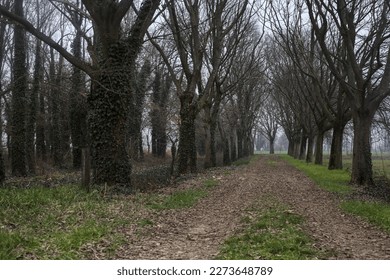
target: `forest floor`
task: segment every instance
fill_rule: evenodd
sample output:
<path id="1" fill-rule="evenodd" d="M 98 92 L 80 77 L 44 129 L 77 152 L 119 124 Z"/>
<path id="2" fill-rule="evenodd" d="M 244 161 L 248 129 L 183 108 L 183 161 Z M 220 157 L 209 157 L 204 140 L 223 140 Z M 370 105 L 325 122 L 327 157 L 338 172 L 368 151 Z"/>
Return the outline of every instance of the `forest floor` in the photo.
<path id="1" fill-rule="evenodd" d="M 288 212 L 295 213 L 303 218 L 302 230 L 313 240 L 313 247 L 319 250 L 332 253 L 326 258 L 335 259 L 390 259 L 390 235 L 362 219 L 340 209 L 340 203 L 343 198 L 339 196 L 321 189 L 300 171 L 291 166 L 277 156 L 261 156 L 249 164 L 244 166 L 225 168 L 218 168 L 201 175 L 176 184 L 173 188 L 169 187 L 161 190 L 163 192 L 172 192 L 180 189 L 199 188 L 204 184 L 206 178 L 211 178 L 218 183 L 208 190 L 208 194 L 199 200 L 191 208 L 173 209 L 164 209 L 157 211 L 149 211 L 141 218 L 145 226 L 123 225 L 120 229 L 127 239 L 126 243 L 116 250 L 114 258 L 125 259 L 213 259 L 218 255 L 225 240 L 231 236 L 243 231 L 242 219 L 246 213 L 245 209 L 270 197 L 288 206 Z"/>

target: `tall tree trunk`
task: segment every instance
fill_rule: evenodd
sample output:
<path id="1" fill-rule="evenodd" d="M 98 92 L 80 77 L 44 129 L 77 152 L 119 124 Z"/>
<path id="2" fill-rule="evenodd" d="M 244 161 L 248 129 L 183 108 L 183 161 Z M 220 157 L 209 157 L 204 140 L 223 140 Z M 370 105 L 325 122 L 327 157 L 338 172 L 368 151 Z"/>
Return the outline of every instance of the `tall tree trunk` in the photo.
<path id="1" fill-rule="evenodd" d="M 342 159 L 343 137 L 344 127 L 346 126 L 340 122 L 339 122 L 334 125 L 333 130 L 332 140 L 328 168 L 329 170 L 338 169 L 342 169 L 343 167 Z"/>
<path id="2" fill-rule="evenodd" d="M 324 133 L 326 132 L 321 131 L 317 134 L 316 138 L 315 153 L 315 164 L 322 165 L 323 163 L 323 147 Z"/>
<path id="3" fill-rule="evenodd" d="M 237 145 L 236 138 L 234 134 L 233 133 L 230 137 L 230 143 L 231 161 L 233 162 L 237 160 Z"/>
<path id="4" fill-rule="evenodd" d="M 45 104 L 44 91 L 42 90 L 40 91 L 39 92 L 39 111 L 37 116 L 36 133 L 36 151 L 37 159 L 44 161 L 46 160 L 46 150 L 45 131 L 45 125 L 46 121 L 45 114 L 46 116 L 45 109 Z"/>
<path id="5" fill-rule="evenodd" d="M 70 130 L 72 141 L 72 152 L 73 168 L 80 169 L 82 164 L 82 149 L 87 146 L 87 108 L 86 99 L 84 96 L 85 89 L 83 81 L 83 75 L 80 69 L 74 66 L 73 67 L 72 83 L 70 97 Z M 76 31 L 76 35 L 73 41 L 72 49 L 74 57 L 81 58 L 82 56 L 82 49 L 81 38 L 82 34 L 78 31 Z M 76 14 L 74 20 L 80 29 L 82 22 L 82 18 Z"/>
<path id="6" fill-rule="evenodd" d="M 295 143 L 292 137 L 288 137 L 288 145 L 287 154 L 292 157 L 294 157 L 294 149 Z"/>
<path id="7" fill-rule="evenodd" d="M 274 145 L 275 147 L 274 141 L 275 143 L 275 137 L 269 137 L 269 138 L 270 154 L 274 154 L 275 153 L 275 149 Z"/>
<path id="8" fill-rule="evenodd" d="M 306 149 L 307 141 L 308 137 L 307 136 L 303 134 L 301 138 L 300 148 L 299 157 L 300 160 L 304 160 L 306 156 Z"/>
<path id="9" fill-rule="evenodd" d="M 205 128 L 206 132 L 205 151 L 206 151 L 204 167 L 207 168 L 214 167 L 217 165 L 216 160 L 216 156 L 215 137 L 217 126 L 217 118 L 218 112 L 215 112 L 211 113 L 211 108 L 206 108 L 206 106 L 204 110 L 205 114 Z"/>
<path id="10" fill-rule="evenodd" d="M 37 110 L 38 96 L 40 89 L 41 74 L 42 70 L 41 59 L 41 41 L 37 40 L 35 54 L 35 60 L 33 80 L 33 84 L 32 89 L 30 93 L 29 104 L 29 117 L 27 120 L 27 128 L 26 137 L 27 141 L 26 145 L 27 159 L 27 163 L 30 175 L 36 173 L 35 148 L 35 139 L 37 115 Z"/>
<path id="11" fill-rule="evenodd" d="M 243 157 L 243 132 L 242 128 L 238 128 L 237 130 L 236 128 L 237 145 L 237 159 L 239 159 Z"/>
<path id="12" fill-rule="evenodd" d="M 183 174 L 189 171 L 194 174 L 197 170 L 196 162 L 197 162 L 196 148 L 195 135 L 195 127 L 196 109 L 192 102 L 192 98 L 193 94 L 189 93 L 185 93 L 180 96 L 180 100 L 181 104 L 180 111 L 180 117 L 181 123 L 179 131 L 178 163 L 177 172 L 179 174 Z"/>
<path id="13" fill-rule="evenodd" d="M 301 143 L 300 138 L 299 136 L 295 136 L 294 139 L 293 156 L 296 160 L 297 159 L 299 158 L 300 150 L 300 145 Z"/>
<path id="14" fill-rule="evenodd" d="M 13 76 L 14 85 L 12 95 L 12 120 L 11 145 L 12 167 L 12 176 L 27 176 L 26 159 L 26 106 L 27 76 L 28 74 L 26 64 L 26 42 L 24 29 L 20 25 L 15 25 L 14 32 L 14 53 Z M 15 10 L 15 14 L 21 17 L 24 17 L 23 6 L 23 0 L 15 0 L 14 8 Z"/>
<path id="15" fill-rule="evenodd" d="M 93 160 L 95 166 L 94 175 L 94 179 L 95 183 L 100 184 L 106 183 L 110 185 L 119 184 L 127 187 L 131 186 L 130 178 L 131 170 L 130 156 L 126 147 L 126 131 L 128 120 L 128 111 L 131 94 L 130 76 L 128 64 L 123 59 L 126 53 L 126 45 L 123 45 L 118 42 L 118 44 L 112 44 L 110 51 L 110 57 L 103 64 L 104 68 L 100 70 L 100 74 L 96 82 L 94 82 L 88 99 L 89 111 L 89 122 Z"/>
<path id="16" fill-rule="evenodd" d="M 314 141 L 314 137 L 313 135 L 309 135 L 308 140 L 308 146 L 307 150 L 306 161 L 307 163 L 311 163 L 313 160 L 313 151 Z"/>
<path id="17" fill-rule="evenodd" d="M 357 112 L 353 112 L 354 137 L 353 148 L 353 158 L 352 167 L 351 182 L 352 184 L 365 185 L 370 186 L 374 184 L 373 179 L 372 165 L 371 154 L 371 129 L 372 121 L 374 113 L 370 112 L 367 110 L 358 110 Z"/>
<path id="18" fill-rule="evenodd" d="M 3 117 L 2 119 L 3 112 L 2 99 L 0 96 L 0 185 L 4 182 L 5 178 L 5 169 L 3 151 Z M 4 47 L 5 39 L 6 23 L 4 22 L 0 22 L 0 69 L 3 69 L 4 61 Z M 0 79 L 0 91 L 2 94 L 3 88 L 2 79 Z M 5 4 L 9 9 L 10 3 L 8 0 Z"/>
<path id="19" fill-rule="evenodd" d="M 56 74 L 55 69 L 55 60 L 54 51 L 52 48 L 50 51 L 51 60 L 50 63 L 50 68 L 49 72 L 51 83 L 51 88 L 50 92 L 51 96 L 51 131 L 50 135 L 51 141 L 51 155 L 55 166 L 62 167 L 63 163 L 62 152 L 62 140 L 60 116 L 60 106 L 61 82 L 62 74 L 63 58 L 61 55 L 58 64 L 58 70 Z"/>

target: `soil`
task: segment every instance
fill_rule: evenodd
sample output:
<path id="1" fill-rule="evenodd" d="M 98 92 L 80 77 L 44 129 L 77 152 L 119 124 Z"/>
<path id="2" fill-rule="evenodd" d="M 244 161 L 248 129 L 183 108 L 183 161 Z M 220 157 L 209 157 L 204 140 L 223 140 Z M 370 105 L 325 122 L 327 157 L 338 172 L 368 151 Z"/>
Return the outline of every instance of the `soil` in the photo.
<path id="1" fill-rule="evenodd" d="M 240 230 L 240 222 L 244 215 L 244 210 L 263 197 L 272 196 L 290 207 L 290 210 L 304 217 L 304 229 L 314 240 L 314 246 L 322 250 L 331 251 L 335 259 L 390 259 L 390 236 L 364 220 L 344 212 L 340 208 L 340 197 L 321 189 L 301 172 L 290 166 L 276 156 L 261 156 L 259 160 L 246 166 L 217 169 L 178 184 L 175 188 L 189 188 L 200 187 L 206 178 L 212 177 L 219 182 L 217 186 L 211 189 L 207 197 L 200 199 L 196 205 L 188 209 L 183 209 L 156 211 L 150 218 L 152 225 L 141 227 L 124 227 L 123 231 L 129 240 L 128 244 L 118 250 L 116 258 L 121 259 L 213 259 L 218 253 L 224 240 Z"/>

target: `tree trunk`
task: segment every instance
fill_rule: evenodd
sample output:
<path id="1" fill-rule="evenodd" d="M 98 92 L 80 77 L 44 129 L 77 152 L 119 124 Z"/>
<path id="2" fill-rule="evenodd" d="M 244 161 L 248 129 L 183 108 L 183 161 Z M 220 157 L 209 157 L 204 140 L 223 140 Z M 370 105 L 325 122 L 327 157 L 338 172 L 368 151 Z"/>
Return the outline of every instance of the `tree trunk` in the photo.
<path id="1" fill-rule="evenodd" d="M 288 149 L 287 154 L 292 157 L 294 157 L 294 147 L 295 143 L 292 138 L 288 138 Z"/>
<path id="2" fill-rule="evenodd" d="M 371 141 L 370 143 L 372 119 L 374 114 L 369 112 L 367 109 L 362 112 L 354 112 L 353 117 L 354 132 L 353 153 L 352 171 L 351 178 L 351 184 L 363 185 L 370 186 L 374 184 L 373 179 L 372 165 L 371 154 Z"/>
<path id="3" fill-rule="evenodd" d="M 300 160 L 304 160 L 306 156 L 306 150 L 307 140 L 307 136 L 303 135 L 302 134 L 300 146 L 299 158 Z"/>
<path id="4" fill-rule="evenodd" d="M 26 64 L 26 45 L 25 32 L 21 26 L 15 24 L 14 33 L 14 53 L 13 76 L 14 85 L 12 95 L 12 120 L 11 145 L 12 167 L 12 176 L 27 176 L 26 159 L 26 106 L 27 76 L 28 74 Z M 21 17 L 24 17 L 23 8 L 23 0 L 16 0 L 14 8 L 17 15 Z"/>
<path id="5" fill-rule="evenodd" d="M 340 123 L 338 123 L 334 126 L 333 131 L 332 140 L 328 168 L 329 170 L 338 169 L 342 169 L 343 167 L 342 161 L 342 157 L 343 139 L 344 125 Z"/>
<path id="6" fill-rule="evenodd" d="M 270 153 L 270 154 L 274 154 L 275 152 L 274 144 L 275 140 L 275 138 L 273 137 L 269 137 Z"/>
<path id="7" fill-rule="evenodd" d="M 311 134 L 308 138 L 308 146 L 307 150 L 306 161 L 307 163 L 311 163 L 313 160 L 313 150 L 314 142 L 314 138 Z"/>
<path id="8" fill-rule="evenodd" d="M 26 144 L 27 161 L 28 169 L 30 174 L 36 174 L 35 147 L 35 136 L 36 130 L 37 112 L 38 94 L 40 90 L 40 85 L 42 68 L 41 61 L 41 42 L 37 39 L 35 54 L 35 60 L 33 80 L 33 84 L 32 89 L 30 93 L 29 104 L 29 117 L 27 121 L 27 125 L 26 130 L 27 128 L 26 136 L 27 140 Z"/>
<path id="9" fill-rule="evenodd" d="M 44 93 L 42 89 L 40 92 L 39 90 L 39 112 L 37 117 L 36 132 L 36 149 L 37 159 L 44 161 L 46 160 L 46 150 L 45 131 L 45 125 L 46 121 L 45 114 L 46 116 L 45 109 L 45 102 Z"/>
<path id="10" fill-rule="evenodd" d="M 300 144 L 301 142 L 299 137 L 295 137 L 294 140 L 293 156 L 296 160 L 297 159 L 299 158 L 300 148 Z"/>
<path id="11" fill-rule="evenodd" d="M 125 45 L 119 43 L 111 45 L 110 55 L 102 65 L 105 67 L 101 70 L 96 82 L 93 83 L 90 95 L 88 99 L 89 111 L 89 121 L 94 168 L 94 182 L 98 184 L 119 184 L 130 188 L 131 161 L 126 146 L 126 131 L 128 119 L 128 112 L 131 90 L 130 81 L 129 66 L 124 59 L 127 49 Z"/>
<path id="12" fill-rule="evenodd" d="M 216 162 L 216 156 L 215 137 L 217 126 L 217 114 L 211 114 L 211 112 L 210 108 L 205 108 L 205 126 L 206 132 L 205 151 L 206 151 L 204 167 L 207 168 L 214 167 L 217 165 Z"/>
<path id="13" fill-rule="evenodd" d="M 180 117 L 181 123 L 179 131 L 178 163 L 177 174 L 183 174 L 189 171 L 192 173 L 196 173 L 197 169 L 196 162 L 197 162 L 196 149 L 195 133 L 195 129 L 196 107 L 192 104 L 192 99 L 193 95 L 190 93 L 185 93 L 180 96 L 181 107 L 180 108 Z"/>
<path id="14" fill-rule="evenodd" d="M 237 138 L 237 159 L 239 159 L 243 157 L 243 132 L 241 128 L 239 128 L 236 130 Z"/>
<path id="15" fill-rule="evenodd" d="M 315 155 L 315 164 L 322 165 L 323 163 L 323 147 L 324 131 L 323 133 L 322 131 L 318 133 L 316 138 Z"/>
<path id="16" fill-rule="evenodd" d="M 72 148 L 73 168 L 80 169 L 82 164 L 82 149 L 86 147 L 87 145 L 86 141 L 87 137 L 87 109 L 86 98 L 82 95 L 85 91 L 82 74 L 80 69 L 74 66 L 73 65 L 72 85 L 71 90 L 70 105 L 70 129 L 72 141 Z M 81 59 L 81 33 L 76 30 L 76 35 L 73 41 L 72 47 L 74 56 Z M 75 20 L 78 24 L 79 29 L 81 27 L 82 19 L 77 16 Z"/>
<path id="17" fill-rule="evenodd" d="M 60 57 L 57 74 L 55 71 L 55 61 L 54 50 L 51 48 L 50 53 L 51 59 L 49 73 L 50 71 L 51 88 L 50 92 L 51 102 L 51 124 L 50 128 L 51 148 L 51 155 L 55 166 L 60 168 L 63 164 L 63 160 L 61 150 L 62 150 L 61 141 L 61 136 L 60 109 L 61 79 L 63 63 L 63 58 L 61 55 Z"/>
<path id="18" fill-rule="evenodd" d="M 237 160 L 237 147 L 236 142 L 235 138 L 236 139 L 234 135 L 231 135 L 230 138 L 230 143 L 231 161 L 233 162 Z"/>

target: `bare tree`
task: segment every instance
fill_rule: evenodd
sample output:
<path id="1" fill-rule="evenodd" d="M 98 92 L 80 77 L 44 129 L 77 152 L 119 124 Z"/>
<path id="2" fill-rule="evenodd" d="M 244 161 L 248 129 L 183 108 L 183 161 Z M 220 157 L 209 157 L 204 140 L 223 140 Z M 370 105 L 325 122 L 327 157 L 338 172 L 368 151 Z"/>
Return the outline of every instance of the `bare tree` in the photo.
<path id="1" fill-rule="evenodd" d="M 353 162 L 352 168 L 351 183 L 362 185 L 373 185 L 373 180 L 370 137 L 372 121 L 376 111 L 385 97 L 390 94 L 390 54 L 389 47 L 390 31 L 388 27 L 390 22 L 389 14 L 390 8 L 390 2 L 385 0 L 371 1 L 351 1 L 339 0 L 330 2 L 318 0 L 311 1 L 305 0 L 308 11 L 318 42 L 332 72 L 336 77 L 346 95 L 350 103 L 354 127 Z M 331 48 L 337 38 L 341 38 L 341 46 L 346 53 L 341 56 Z M 336 59 L 341 62 L 335 64 Z"/>
<path id="2" fill-rule="evenodd" d="M 92 79 L 91 92 L 88 99 L 90 132 L 95 172 L 95 183 L 101 183 L 130 185 L 131 162 L 126 149 L 126 140 L 125 131 L 127 120 L 127 111 L 132 92 L 130 82 L 135 60 L 142 45 L 145 32 L 153 20 L 153 16 L 161 1 L 156 0 L 144 0 L 128 33 L 123 35 L 121 24 L 124 17 L 134 3 L 130 0 L 115 1 L 107 0 L 100 1 L 82 0 L 87 12 L 93 22 L 95 40 L 94 45 L 89 47 L 93 61 L 93 65 L 73 55 L 47 35 L 42 33 L 29 22 L 20 16 L 11 12 L 4 6 L 0 5 L 0 14 L 16 22 L 21 26 L 59 52 L 68 61 L 88 74 Z"/>

